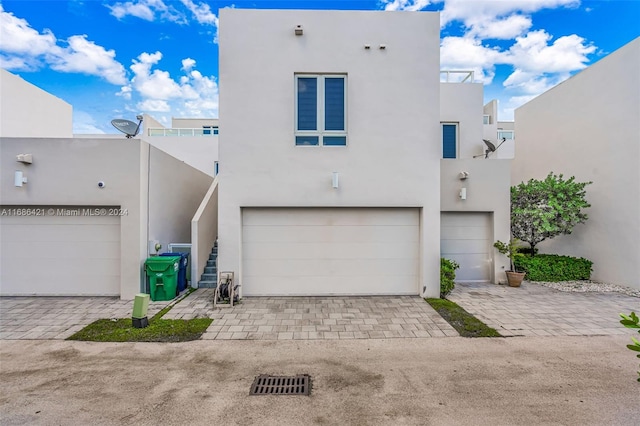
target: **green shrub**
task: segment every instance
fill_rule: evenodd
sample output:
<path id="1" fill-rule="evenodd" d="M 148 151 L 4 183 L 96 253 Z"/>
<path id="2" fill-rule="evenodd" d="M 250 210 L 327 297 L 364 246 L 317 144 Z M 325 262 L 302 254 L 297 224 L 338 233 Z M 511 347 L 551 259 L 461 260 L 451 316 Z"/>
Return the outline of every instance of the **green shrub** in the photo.
<path id="1" fill-rule="evenodd" d="M 634 329 L 638 329 L 638 333 L 640 333 L 640 319 L 636 314 L 632 311 L 630 315 L 620 314 L 621 319 L 620 322 L 621 324 L 628 328 Z M 627 348 L 631 350 L 636 352 L 640 352 L 640 341 L 632 337 L 633 344 L 627 345 Z M 640 358 L 640 354 L 636 354 L 637 357 Z M 640 377 L 637 380 L 640 383 Z M 638 375 L 640 375 L 640 371 L 638 371 Z"/>
<path id="2" fill-rule="evenodd" d="M 455 270 L 459 268 L 459 264 L 452 260 L 441 258 L 440 281 L 440 297 L 444 298 L 447 295 L 454 289 L 455 285 L 454 281 L 455 279 Z"/>
<path id="3" fill-rule="evenodd" d="M 542 281 L 553 282 L 573 280 L 586 280 L 590 279 L 593 262 L 583 258 L 579 258 L 549 254 L 539 254 L 532 257 L 521 257 L 516 260 L 516 265 L 518 269 L 526 272 L 525 279 L 531 281 Z"/>

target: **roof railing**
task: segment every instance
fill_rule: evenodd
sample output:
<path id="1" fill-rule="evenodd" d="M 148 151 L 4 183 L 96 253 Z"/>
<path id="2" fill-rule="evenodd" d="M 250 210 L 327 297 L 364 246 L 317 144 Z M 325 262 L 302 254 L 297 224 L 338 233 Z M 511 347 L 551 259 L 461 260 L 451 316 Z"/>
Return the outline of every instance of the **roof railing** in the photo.
<path id="1" fill-rule="evenodd" d="M 474 83 L 474 70 L 440 70 L 440 81 L 448 83 Z"/>
<path id="2" fill-rule="evenodd" d="M 219 132 L 219 127 L 212 127 L 210 128 L 147 128 L 147 136 L 184 136 L 193 137 L 202 136 L 206 137 L 213 136 L 217 136 Z"/>

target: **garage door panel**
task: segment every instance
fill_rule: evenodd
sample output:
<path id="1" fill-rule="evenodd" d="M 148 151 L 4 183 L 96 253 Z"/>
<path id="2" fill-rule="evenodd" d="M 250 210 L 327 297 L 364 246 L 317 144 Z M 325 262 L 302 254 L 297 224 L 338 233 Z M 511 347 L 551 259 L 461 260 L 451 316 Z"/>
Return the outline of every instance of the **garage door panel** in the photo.
<path id="1" fill-rule="evenodd" d="M 38 259 L 48 258 L 59 259 L 86 259 L 95 258 L 99 259 L 116 258 L 120 257 L 120 242 L 106 242 L 102 244 L 97 244 L 94 242 L 73 242 L 73 244 L 62 246 L 59 240 L 56 242 L 37 242 L 38 252 L 35 258 Z M 34 259 L 34 243 L 20 241 L 12 244 L 8 248 L 11 252 L 10 256 L 14 259 L 22 258 L 29 259 Z"/>
<path id="2" fill-rule="evenodd" d="M 306 258 L 317 259 L 324 258 L 353 259 L 362 258 L 383 260 L 405 258 L 415 255 L 415 247 L 400 243 L 391 244 L 387 243 L 345 243 L 341 244 L 321 243 L 248 243 L 243 246 L 245 260 L 262 259 L 302 259 Z"/>
<path id="3" fill-rule="evenodd" d="M 383 208 L 370 209 L 366 208 L 343 208 L 337 209 L 315 208 L 292 208 L 288 209 L 266 208 L 256 208 L 252 209 L 245 209 L 243 217 L 243 225 L 248 226 L 261 225 L 284 226 L 308 225 L 315 226 L 328 226 L 377 225 L 381 223 L 392 225 L 418 224 L 416 209 Z"/>
<path id="4" fill-rule="evenodd" d="M 417 268 L 417 261 L 412 259 L 390 259 L 383 262 L 378 260 L 366 259 L 274 259 L 272 260 L 253 260 L 244 271 L 244 277 L 251 276 L 276 276 L 305 277 L 321 276 L 327 278 L 333 277 L 378 276 L 415 275 Z"/>
<path id="5" fill-rule="evenodd" d="M 417 293 L 413 290 L 408 291 L 402 283 L 414 279 L 413 275 L 399 276 L 393 278 L 380 276 L 376 277 L 259 277 L 246 277 L 243 281 L 245 287 L 256 289 L 252 296 L 300 296 L 309 295 L 308 288 L 318 289 L 316 294 L 329 295 L 374 295 L 405 294 L 412 295 Z"/>
<path id="6" fill-rule="evenodd" d="M 456 281 L 489 281 L 491 277 L 492 259 L 493 250 L 491 238 L 491 217 L 490 213 L 468 212 L 443 212 L 441 216 L 441 256 L 455 261 L 461 266 L 456 272 Z"/>
<path id="7" fill-rule="evenodd" d="M 482 239 L 486 239 L 487 235 L 487 228 L 484 226 L 462 226 L 458 227 L 444 226 L 441 229 L 441 239 L 465 240 Z"/>
<path id="8" fill-rule="evenodd" d="M 0 261 L 0 293 L 10 295 L 120 295 L 121 248 L 120 243 L 120 216 L 82 216 L 60 215 L 59 211 L 63 209 L 77 212 L 96 208 L 74 207 L 57 208 L 56 206 L 43 208 L 47 210 L 53 208 L 57 215 L 43 216 L 6 216 L 0 218 L 1 245 L 2 255 Z"/>
<path id="9" fill-rule="evenodd" d="M 271 209 L 253 208 L 243 210 L 243 256 L 242 287 L 244 295 L 261 295 L 385 294 L 418 294 L 419 215 L 418 209 L 388 208 L 275 208 Z"/>
<path id="10" fill-rule="evenodd" d="M 446 258 L 455 261 L 462 267 L 456 271 L 456 280 L 459 281 L 483 281 L 481 280 L 490 281 L 490 273 L 491 259 L 481 254 L 474 255 L 472 254 L 451 254 L 442 256 Z M 462 265 L 466 265 L 463 269 Z"/>
<path id="11" fill-rule="evenodd" d="M 2 226 L 2 233 L 3 237 L 13 241 L 20 241 L 27 231 L 35 240 L 43 242 L 53 242 L 62 240 L 72 242 L 79 241 L 111 241 L 120 242 L 119 233 L 115 231 L 120 227 L 116 224 L 78 225 L 73 225 L 69 224 L 52 226 L 43 224 L 19 224 L 21 225 Z"/>
<path id="12" fill-rule="evenodd" d="M 443 240 L 441 244 L 441 255 L 452 254 L 460 254 L 465 253 L 480 254 L 484 254 L 488 253 L 488 245 L 486 240 Z"/>
<path id="13" fill-rule="evenodd" d="M 419 242 L 418 225 L 369 225 L 347 226 L 343 225 L 335 226 L 316 226 L 306 225 L 284 226 L 255 225 L 244 227 L 243 242 L 301 242 L 310 241 L 343 243 L 348 242 L 365 242 L 372 241 L 383 242 L 412 241 Z"/>

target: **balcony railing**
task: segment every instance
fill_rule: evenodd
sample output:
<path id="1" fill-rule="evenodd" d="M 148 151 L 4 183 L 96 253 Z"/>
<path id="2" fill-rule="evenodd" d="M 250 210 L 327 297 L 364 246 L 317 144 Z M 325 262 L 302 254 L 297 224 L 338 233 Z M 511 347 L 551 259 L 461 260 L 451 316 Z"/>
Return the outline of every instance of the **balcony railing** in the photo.
<path id="1" fill-rule="evenodd" d="M 470 70 L 440 70 L 440 81 L 448 83 L 474 83 L 474 71 Z"/>
<path id="2" fill-rule="evenodd" d="M 147 129 L 148 136 L 168 136 L 177 137 L 182 136 L 195 137 L 202 136 L 206 137 L 211 136 L 217 136 L 220 130 L 216 127 L 214 128 L 151 128 Z"/>

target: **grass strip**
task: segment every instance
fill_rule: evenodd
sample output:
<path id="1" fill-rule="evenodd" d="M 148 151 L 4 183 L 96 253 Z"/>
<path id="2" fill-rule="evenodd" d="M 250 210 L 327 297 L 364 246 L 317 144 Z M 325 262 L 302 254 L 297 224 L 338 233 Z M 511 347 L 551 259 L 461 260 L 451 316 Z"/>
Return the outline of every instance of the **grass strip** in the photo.
<path id="1" fill-rule="evenodd" d="M 426 301 L 463 337 L 502 337 L 496 330 L 488 326 L 476 318 L 454 302 L 445 299 L 431 298 L 427 298 Z"/>
<path id="2" fill-rule="evenodd" d="M 133 328 L 132 318 L 120 319 L 102 319 L 95 321 L 66 339 L 69 340 L 107 342 L 179 342 L 190 341 L 199 339 L 213 321 L 209 318 L 197 318 L 188 320 L 176 319 L 162 319 L 161 317 L 167 313 L 175 305 L 192 293 L 196 289 L 191 289 L 183 297 L 165 307 L 149 320 L 149 326 L 144 328 Z"/>

